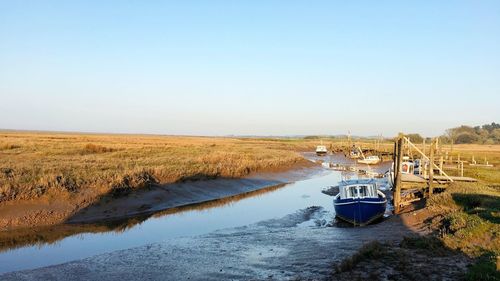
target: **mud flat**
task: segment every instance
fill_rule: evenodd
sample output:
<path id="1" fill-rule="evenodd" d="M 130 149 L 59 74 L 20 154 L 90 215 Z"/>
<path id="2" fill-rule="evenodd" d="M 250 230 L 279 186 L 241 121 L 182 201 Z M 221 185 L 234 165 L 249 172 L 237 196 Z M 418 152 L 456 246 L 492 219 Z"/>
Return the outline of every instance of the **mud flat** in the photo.
<path id="1" fill-rule="evenodd" d="M 381 223 L 362 228 L 351 228 L 331 227 L 331 222 L 325 220 L 325 210 L 320 207 L 310 207 L 281 218 L 268 220 L 246 226 L 216 231 L 207 235 L 166 240 L 162 242 L 96 256 L 78 261 L 32 270 L 10 273 L 0 276 L 1 280 L 177 280 L 181 277 L 185 280 L 270 280 L 323 279 L 330 275 L 333 264 L 352 254 L 366 242 L 374 240 L 397 242 L 405 235 L 415 235 L 395 216 Z"/>
<path id="2" fill-rule="evenodd" d="M 241 227 L 219 230 L 206 235 L 173 239 L 125 250 L 117 251 L 63 264 L 32 270 L 21 271 L 0 275 L 1 280 L 180 280 L 351 280 L 355 278 L 378 280 L 412 280 L 416 277 L 432 280 L 455 280 L 463 275 L 470 260 L 463 255 L 447 251 L 436 251 L 430 243 L 430 249 L 417 249 L 412 246 L 411 241 L 420 241 L 421 218 L 414 219 L 411 212 L 401 216 L 392 216 L 377 224 L 360 228 L 340 227 L 333 221 L 329 220 L 328 211 L 321 207 L 312 206 L 281 218 L 267 220 Z M 340 272 L 335 272 L 336 268 L 341 268 Z"/>

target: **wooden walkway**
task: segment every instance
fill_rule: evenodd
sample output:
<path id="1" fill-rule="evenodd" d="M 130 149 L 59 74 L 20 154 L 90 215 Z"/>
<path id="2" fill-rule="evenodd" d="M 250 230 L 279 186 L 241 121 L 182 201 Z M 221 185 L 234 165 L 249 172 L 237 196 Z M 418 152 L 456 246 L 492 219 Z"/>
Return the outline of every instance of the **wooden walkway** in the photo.
<path id="1" fill-rule="evenodd" d="M 401 178 L 402 182 L 417 183 L 427 183 L 428 181 L 428 177 L 424 177 L 419 175 L 401 173 Z M 460 182 L 477 182 L 477 180 L 473 178 L 467 177 L 450 176 L 450 177 L 453 181 Z M 449 182 L 448 178 L 444 176 L 434 175 L 433 177 L 433 181 L 437 183 L 440 183 Z"/>

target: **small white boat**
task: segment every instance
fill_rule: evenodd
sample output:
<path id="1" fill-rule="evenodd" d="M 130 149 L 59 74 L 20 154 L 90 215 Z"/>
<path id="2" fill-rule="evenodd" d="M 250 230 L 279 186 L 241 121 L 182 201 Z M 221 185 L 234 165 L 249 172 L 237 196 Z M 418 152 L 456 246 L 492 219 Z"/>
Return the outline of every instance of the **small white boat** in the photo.
<path id="1" fill-rule="evenodd" d="M 350 157 L 352 159 L 356 159 L 360 158 L 361 154 L 360 155 L 359 151 L 353 150 L 351 151 L 350 152 L 349 158 Z"/>
<path id="2" fill-rule="evenodd" d="M 326 155 L 328 152 L 327 148 L 325 147 L 327 146 L 322 145 L 318 145 L 316 148 L 316 154 L 319 156 Z"/>
<path id="3" fill-rule="evenodd" d="M 357 163 L 372 165 L 377 164 L 381 162 L 381 160 L 378 156 L 374 155 L 366 157 L 367 158 L 356 160 L 359 162 Z"/>
<path id="4" fill-rule="evenodd" d="M 402 174 L 418 174 L 418 171 L 416 171 L 415 166 L 415 162 L 413 162 L 407 159 L 404 159 L 407 161 L 403 161 L 401 164 L 401 169 L 400 169 Z M 390 169 L 386 174 L 386 175 L 388 178 L 389 184 L 392 186 L 394 186 L 394 176 L 395 178 L 394 171 L 394 163 L 393 163 Z M 418 163 L 419 163 L 420 166 L 420 160 Z"/>

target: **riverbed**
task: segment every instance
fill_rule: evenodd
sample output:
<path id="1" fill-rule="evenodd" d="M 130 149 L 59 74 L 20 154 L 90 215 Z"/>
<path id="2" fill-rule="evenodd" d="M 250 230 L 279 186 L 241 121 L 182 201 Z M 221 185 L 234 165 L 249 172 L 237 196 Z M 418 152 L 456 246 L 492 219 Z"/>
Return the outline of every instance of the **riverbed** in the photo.
<path id="1" fill-rule="evenodd" d="M 76 261 L 95 257 L 107 253 L 111 255 L 117 251 L 139 247 L 147 247 L 156 243 L 181 243 L 182 239 L 196 239 L 208 235 L 213 235 L 222 229 L 236 229 L 243 227 L 259 225 L 270 230 L 277 225 L 263 222 L 279 222 L 278 227 L 286 226 L 300 229 L 305 232 L 328 228 L 327 235 L 342 240 L 346 233 L 345 229 L 334 226 L 334 215 L 331 197 L 320 192 L 323 188 L 336 184 L 343 176 L 355 177 L 352 173 L 343 175 L 339 172 L 325 169 L 309 178 L 292 183 L 273 186 L 243 195 L 163 212 L 143 220 L 139 219 L 111 226 L 96 225 L 76 226 L 63 226 L 67 227 L 79 227 L 76 235 L 66 229 L 69 234 L 60 236 L 53 241 L 35 240 L 27 246 L 14 245 L 0 253 L 0 272 L 4 273 L 22 270 L 26 270 Z M 54 227 L 53 232 L 63 231 Z"/>

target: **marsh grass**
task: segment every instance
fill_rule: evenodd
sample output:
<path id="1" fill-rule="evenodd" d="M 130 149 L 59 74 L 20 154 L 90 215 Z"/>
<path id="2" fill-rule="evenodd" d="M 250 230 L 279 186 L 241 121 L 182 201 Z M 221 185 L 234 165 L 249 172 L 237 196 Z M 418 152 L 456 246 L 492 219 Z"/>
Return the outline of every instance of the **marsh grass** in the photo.
<path id="1" fill-rule="evenodd" d="M 471 281 L 481 280 L 485 281 L 489 281 L 500 280 L 500 272 L 497 266 L 497 256 L 493 253 L 489 252 L 480 256 L 473 265 L 469 267 L 468 271 L 465 277 L 466 280 Z"/>
<path id="2" fill-rule="evenodd" d="M 380 258 L 387 254 L 387 250 L 384 244 L 377 241 L 373 241 L 363 245 L 355 254 L 341 261 L 341 263 L 334 269 L 338 273 L 343 272 L 347 272 L 352 270 L 360 263 L 367 260 L 376 259 Z"/>
<path id="3" fill-rule="evenodd" d="M 20 148 L 22 147 L 20 145 L 5 143 L 0 143 L 0 151 L 3 150 L 8 150 Z"/>
<path id="4" fill-rule="evenodd" d="M 449 264 L 456 259 L 461 263 L 464 261 L 464 257 L 457 253 L 447 248 L 440 240 L 435 237 L 415 237 L 404 237 L 403 241 L 399 244 L 389 243 L 383 243 L 375 241 L 365 244 L 353 255 L 344 259 L 335 268 L 334 273 L 330 276 L 329 280 L 423 280 L 427 278 L 430 280 L 455 280 L 462 270 L 460 264 Z"/>
<path id="5" fill-rule="evenodd" d="M 103 153 L 112 152 L 116 151 L 116 149 L 90 143 L 86 145 L 85 146 L 82 152 L 84 153 L 82 154 L 93 153 Z"/>
<path id="6" fill-rule="evenodd" d="M 0 134 L 2 141 L 0 147 L 0 202 L 15 200 L 26 200 L 39 197 L 54 191 L 77 195 L 84 190 L 97 193 L 126 194 L 130 189 L 147 187 L 153 184 L 221 177 L 235 178 L 244 176 L 254 172 L 289 167 L 304 160 L 296 151 L 309 150 L 314 146 L 313 142 L 245 139 L 124 135 L 94 135 L 39 133 L 9 132 Z"/>
<path id="7" fill-rule="evenodd" d="M 499 272 L 495 270 L 496 257 L 500 256 L 500 194 L 498 185 L 490 185 L 483 183 L 454 183 L 444 192 L 431 198 L 427 202 L 428 208 L 444 215 L 442 222 L 441 235 L 441 240 L 448 248 L 458 250 L 476 259 L 475 264 L 470 268 L 466 276 L 467 280 L 499 280 L 500 276 Z"/>

